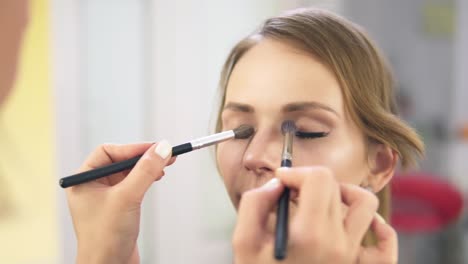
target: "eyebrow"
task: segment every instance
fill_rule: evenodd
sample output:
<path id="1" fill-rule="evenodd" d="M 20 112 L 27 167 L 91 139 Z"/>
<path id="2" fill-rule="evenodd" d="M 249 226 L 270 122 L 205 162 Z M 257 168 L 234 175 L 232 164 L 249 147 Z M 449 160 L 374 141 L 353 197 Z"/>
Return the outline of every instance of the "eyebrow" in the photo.
<path id="1" fill-rule="evenodd" d="M 324 110 L 332 113 L 339 117 L 339 114 L 332 108 L 324 104 L 318 102 L 312 101 L 310 102 L 297 102 L 289 103 L 284 106 L 282 111 L 286 113 L 300 111 L 305 111 L 311 109 L 315 109 Z"/>
<path id="2" fill-rule="evenodd" d="M 223 110 L 231 110 L 237 112 L 252 113 L 254 112 L 254 108 L 251 105 L 234 102 L 229 102 L 224 106 Z"/>
<path id="3" fill-rule="evenodd" d="M 311 109 L 315 109 L 324 110 L 332 113 L 339 117 L 339 114 L 332 108 L 328 106 L 318 102 L 312 101 L 305 102 L 295 102 L 286 104 L 282 108 L 282 112 L 286 113 L 302 111 L 306 111 Z M 249 113 L 254 113 L 254 107 L 250 105 L 241 103 L 233 102 L 229 102 L 224 106 L 223 110 L 230 110 L 238 112 Z"/>

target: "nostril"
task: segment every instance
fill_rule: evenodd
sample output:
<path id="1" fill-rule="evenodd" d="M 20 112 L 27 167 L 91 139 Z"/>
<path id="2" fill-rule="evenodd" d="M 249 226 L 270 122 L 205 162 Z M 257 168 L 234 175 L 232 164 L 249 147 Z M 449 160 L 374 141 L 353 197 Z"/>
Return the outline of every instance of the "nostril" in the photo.
<path id="1" fill-rule="evenodd" d="M 257 171 L 260 173 L 273 172 L 273 170 L 267 167 L 260 167 L 262 168 L 258 168 Z"/>
<path id="2" fill-rule="evenodd" d="M 255 162 L 245 162 L 245 166 L 244 166 L 248 172 L 249 171 L 253 172 L 256 174 L 261 174 L 269 172 L 273 172 L 273 169 L 267 166 L 263 166 L 259 165 L 260 160 Z"/>

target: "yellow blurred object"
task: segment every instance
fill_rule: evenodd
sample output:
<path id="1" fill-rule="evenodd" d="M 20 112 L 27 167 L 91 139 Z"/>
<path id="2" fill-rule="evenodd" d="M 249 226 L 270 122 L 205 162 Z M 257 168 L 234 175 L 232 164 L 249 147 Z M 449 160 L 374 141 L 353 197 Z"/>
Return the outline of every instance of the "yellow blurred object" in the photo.
<path id="1" fill-rule="evenodd" d="M 49 0 L 32 0 L 30 8 L 30 22 L 23 43 L 16 85 L 2 110 L 0 114 L 0 198 L 3 203 L 3 214 L 0 214 L 0 263 L 57 263 L 58 255 L 58 239 L 56 197 L 56 178 L 54 172 L 54 146 L 52 96 L 50 77 L 49 42 Z"/>
<path id="2" fill-rule="evenodd" d="M 455 25 L 455 15 L 454 4 L 452 1 L 442 2 L 434 2 L 430 1 L 424 4 L 422 14 L 424 32 L 428 35 L 433 36 L 448 37 L 452 37 L 454 33 Z"/>

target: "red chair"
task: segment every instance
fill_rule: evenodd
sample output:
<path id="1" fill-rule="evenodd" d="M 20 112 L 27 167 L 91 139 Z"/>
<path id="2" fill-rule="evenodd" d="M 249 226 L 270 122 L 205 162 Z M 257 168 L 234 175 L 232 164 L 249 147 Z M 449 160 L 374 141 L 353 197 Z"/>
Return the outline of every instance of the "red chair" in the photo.
<path id="1" fill-rule="evenodd" d="M 391 224 L 398 232 L 411 233 L 418 233 L 433 232 L 441 230 L 458 219 L 463 209 L 463 198 L 461 192 L 457 190 L 454 186 L 442 180 L 441 178 L 427 173 L 420 172 L 403 175 L 396 175 L 392 180 L 391 186 L 392 200 L 392 207 Z"/>

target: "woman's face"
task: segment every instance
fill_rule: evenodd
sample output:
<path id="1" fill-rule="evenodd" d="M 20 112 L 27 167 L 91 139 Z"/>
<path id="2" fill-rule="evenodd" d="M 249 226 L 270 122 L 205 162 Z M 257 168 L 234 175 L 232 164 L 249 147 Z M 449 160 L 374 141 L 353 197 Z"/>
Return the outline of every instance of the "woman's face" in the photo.
<path id="1" fill-rule="evenodd" d="M 267 39 L 263 39 L 243 56 L 233 70 L 227 88 L 225 102 L 222 114 L 222 122 L 223 130 L 233 129 L 243 124 L 252 125 L 257 132 L 249 139 L 228 141 L 218 145 L 217 154 L 218 165 L 230 198 L 237 210 L 242 193 L 259 186 L 274 177 L 274 170 L 280 166 L 283 138 L 280 125 L 286 120 L 293 120 L 300 132 L 325 132 L 327 136 L 316 138 L 294 138 L 292 166 L 308 166 L 319 165 L 328 167 L 332 170 L 338 181 L 359 184 L 365 179 L 369 171 L 363 134 L 351 120 L 345 110 L 343 98 L 340 87 L 333 73 L 312 56 L 281 42 Z"/>

